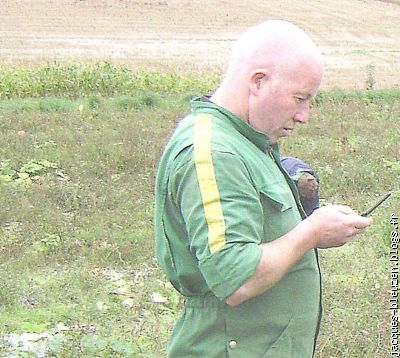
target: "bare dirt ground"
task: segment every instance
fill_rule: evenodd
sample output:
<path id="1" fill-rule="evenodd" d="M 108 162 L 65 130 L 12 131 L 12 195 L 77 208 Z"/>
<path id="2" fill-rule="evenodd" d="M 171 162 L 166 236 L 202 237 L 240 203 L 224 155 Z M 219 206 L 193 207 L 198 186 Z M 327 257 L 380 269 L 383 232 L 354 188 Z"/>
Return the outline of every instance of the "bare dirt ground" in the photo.
<path id="1" fill-rule="evenodd" d="M 323 88 L 365 88 L 368 71 L 372 74 L 376 82 L 376 87 L 387 87 L 400 86 L 400 5 L 398 1 L 354 0 L 325 0 L 308 2 L 303 0 L 264 1 L 254 0 L 235 1 L 162 0 L 0 0 L 0 63 L 44 63 L 50 61 L 89 61 L 106 60 L 118 64 L 123 63 L 132 67 L 141 66 L 173 69 L 184 71 L 223 70 L 232 43 L 245 28 L 265 18 L 283 18 L 293 21 L 305 29 L 320 46 L 325 58 L 326 69 Z"/>

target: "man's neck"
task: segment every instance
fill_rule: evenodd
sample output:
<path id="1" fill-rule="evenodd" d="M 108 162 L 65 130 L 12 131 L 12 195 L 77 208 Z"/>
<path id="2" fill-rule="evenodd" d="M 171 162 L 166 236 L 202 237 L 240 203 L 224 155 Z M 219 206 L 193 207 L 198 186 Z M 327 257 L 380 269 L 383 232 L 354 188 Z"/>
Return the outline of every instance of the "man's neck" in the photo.
<path id="1" fill-rule="evenodd" d="M 248 118 L 247 107 L 247 103 L 241 103 L 239 94 L 231 94 L 225 90 L 224 92 L 222 88 L 218 88 L 216 92 L 211 96 L 210 100 L 217 105 L 224 108 L 228 110 L 247 123 Z"/>

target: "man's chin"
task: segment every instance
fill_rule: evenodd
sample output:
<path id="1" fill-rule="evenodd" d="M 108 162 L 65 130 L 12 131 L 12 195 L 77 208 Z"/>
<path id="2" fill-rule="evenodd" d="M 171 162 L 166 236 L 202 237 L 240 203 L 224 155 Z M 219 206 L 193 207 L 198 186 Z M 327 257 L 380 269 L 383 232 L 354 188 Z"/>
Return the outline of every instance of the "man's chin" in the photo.
<path id="1" fill-rule="evenodd" d="M 269 137 L 269 144 L 272 145 L 276 144 L 278 140 L 278 138 L 273 138 Z"/>

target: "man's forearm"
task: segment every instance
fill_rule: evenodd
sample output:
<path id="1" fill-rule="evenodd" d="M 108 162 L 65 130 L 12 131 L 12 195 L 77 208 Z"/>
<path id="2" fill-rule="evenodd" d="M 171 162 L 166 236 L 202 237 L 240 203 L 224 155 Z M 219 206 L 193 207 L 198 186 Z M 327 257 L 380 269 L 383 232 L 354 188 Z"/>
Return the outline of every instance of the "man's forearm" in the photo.
<path id="1" fill-rule="evenodd" d="M 260 245 L 262 252 L 261 259 L 254 274 L 240 287 L 230 296 L 226 299 L 226 303 L 232 306 L 237 305 L 245 301 L 262 293 L 273 286 L 286 275 L 289 271 L 306 252 L 313 248 L 328 248 L 341 246 L 354 238 L 357 234 L 361 234 L 372 222 L 371 218 L 366 218 L 359 215 L 350 208 L 346 206 L 338 205 L 328 205 L 313 212 L 313 214 L 301 222 L 293 229 L 281 237 L 273 241 Z"/>
<path id="2" fill-rule="evenodd" d="M 257 296 L 272 287 L 284 277 L 290 270 L 305 254 L 308 251 L 314 247 L 313 241 L 311 236 L 311 232 L 306 223 L 302 222 L 288 233 L 281 237 L 271 242 L 260 245 L 262 252 L 262 256 L 254 274 L 238 289 L 233 294 L 227 298 L 226 303 L 231 306 L 237 305 L 253 297 Z"/>

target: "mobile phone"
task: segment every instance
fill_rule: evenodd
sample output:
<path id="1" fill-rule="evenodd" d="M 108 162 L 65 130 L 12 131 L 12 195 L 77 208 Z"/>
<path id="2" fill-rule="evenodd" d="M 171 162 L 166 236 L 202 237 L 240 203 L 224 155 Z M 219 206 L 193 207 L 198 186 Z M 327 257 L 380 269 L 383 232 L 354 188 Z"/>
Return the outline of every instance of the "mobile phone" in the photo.
<path id="1" fill-rule="evenodd" d="M 392 192 L 387 192 L 383 198 L 382 198 L 375 204 L 370 208 L 364 211 L 360 214 L 360 216 L 367 217 L 369 215 L 378 207 L 385 201 L 390 197 L 391 193 Z"/>

